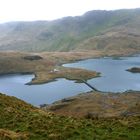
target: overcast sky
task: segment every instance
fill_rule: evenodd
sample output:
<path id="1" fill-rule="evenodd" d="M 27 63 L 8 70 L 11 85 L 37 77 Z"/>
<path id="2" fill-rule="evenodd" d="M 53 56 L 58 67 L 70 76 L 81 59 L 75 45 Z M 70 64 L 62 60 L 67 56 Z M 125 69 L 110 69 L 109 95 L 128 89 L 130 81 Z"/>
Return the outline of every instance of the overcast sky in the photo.
<path id="1" fill-rule="evenodd" d="M 37 20 L 51 20 L 67 16 L 73 16 L 80 15 L 90 10 L 108 10 L 132 8 L 136 8 L 140 7 L 140 0 L 0 0 L 0 22 L 15 21 L 23 21 L 30 20 L 28 21 Z"/>

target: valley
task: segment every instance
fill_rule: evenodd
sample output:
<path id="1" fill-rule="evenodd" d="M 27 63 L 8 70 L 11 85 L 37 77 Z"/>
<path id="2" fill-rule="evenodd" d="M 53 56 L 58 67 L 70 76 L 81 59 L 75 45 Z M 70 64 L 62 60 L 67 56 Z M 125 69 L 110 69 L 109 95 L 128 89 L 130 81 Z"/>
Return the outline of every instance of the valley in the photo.
<path id="1" fill-rule="evenodd" d="M 108 11 L 104 10 L 98 10 L 90 11 L 81 16 L 71 17 L 67 17 L 51 21 L 11 22 L 0 24 L 0 112 L 0 140 L 140 140 L 140 83 L 139 79 L 140 65 L 139 59 L 140 49 L 140 8 L 135 9 L 125 9 Z M 96 90 L 91 90 L 95 88 Z"/>
<path id="2" fill-rule="evenodd" d="M 1 94 L 0 95 L 0 138 L 5 140 L 9 139 L 40 140 L 46 139 L 51 140 L 61 140 L 68 139 L 72 140 L 79 139 L 85 139 L 92 140 L 93 138 L 104 139 L 125 139 L 130 140 L 132 139 L 139 140 L 139 132 L 140 128 L 139 121 L 140 108 L 139 104 L 140 98 L 140 93 L 135 91 L 130 91 L 122 93 L 115 93 L 91 91 L 92 92 L 85 93 L 75 96 L 63 99 L 54 103 L 49 105 L 45 104 L 40 104 L 42 108 L 37 108 L 20 100 L 16 98 Z M 99 76 L 97 72 L 78 68 L 63 67 L 62 64 L 73 62 L 77 62 L 77 60 L 84 60 L 90 58 L 100 58 L 103 54 L 100 52 L 60 52 L 50 53 L 51 52 L 36 53 L 14 52 L 1 52 L 0 55 L 1 75 L 12 74 L 35 74 L 42 73 L 43 78 L 37 77 L 27 84 L 30 85 L 46 83 L 59 77 L 78 81 L 76 82 L 80 82 L 81 78 L 87 80 Z M 59 75 L 54 74 L 54 76 L 48 78 L 49 73 L 58 73 Z M 60 74 L 58 70 L 62 70 Z M 32 58 L 38 58 L 35 60 Z"/>

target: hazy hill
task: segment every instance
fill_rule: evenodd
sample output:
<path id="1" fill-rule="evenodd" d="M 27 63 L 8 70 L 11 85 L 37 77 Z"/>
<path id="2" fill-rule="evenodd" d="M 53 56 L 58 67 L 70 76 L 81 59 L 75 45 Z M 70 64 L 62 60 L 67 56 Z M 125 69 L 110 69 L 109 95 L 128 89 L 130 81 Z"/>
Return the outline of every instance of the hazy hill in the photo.
<path id="1" fill-rule="evenodd" d="M 127 52 L 140 52 L 140 9 L 130 9 L 128 10 L 104 11 L 97 10 L 95 11 L 90 11 L 81 16 L 73 17 L 67 17 L 60 19 L 52 21 L 46 21 L 24 22 L 15 22 L 0 24 L 0 50 L 13 50 L 36 51 L 69 51 L 73 50 L 73 51 L 96 50 L 101 50 L 105 52 L 112 51 L 121 52 L 125 50 Z"/>

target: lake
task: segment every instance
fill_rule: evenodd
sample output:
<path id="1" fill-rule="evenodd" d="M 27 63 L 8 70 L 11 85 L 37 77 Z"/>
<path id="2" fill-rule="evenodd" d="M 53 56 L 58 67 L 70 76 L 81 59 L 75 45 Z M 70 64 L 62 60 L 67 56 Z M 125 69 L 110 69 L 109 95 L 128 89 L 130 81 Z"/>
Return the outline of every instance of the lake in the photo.
<path id="1" fill-rule="evenodd" d="M 46 103 L 49 104 L 55 101 L 68 97 L 76 95 L 79 93 L 81 93 L 86 92 L 91 90 L 89 87 L 82 83 L 76 83 L 73 81 L 71 81 L 61 78 L 56 81 L 45 84 L 35 85 L 24 85 L 27 83 L 35 76 L 33 75 L 21 75 L 19 74 L 15 75 L 16 74 L 12 75 L 0 76 L 0 92 L 4 93 L 11 96 L 14 96 L 27 102 L 32 104 L 36 106 Z"/>
<path id="2" fill-rule="evenodd" d="M 123 92 L 127 90 L 135 90 L 140 91 L 140 73 L 134 73 L 136 74 L 126 71 L 126 70 L 132 67 L 140 67 L 140 56 L 137 56 L 133 57 L 122 57 L 115 59 L 108 57 L 103 58 L 91 59 L 85 60 L 70 64 L 64 64 L 63 66 L 67 67 L 84 68 L 82 69 L 94 70 L 101 73 L 101 77 L 95 78 L 87 81 L 89 83 L 97 89 L 101 91 L 110 92 Z"/>
<path id="3" fill-rule="evenodd" d="M 83 83 L 76 83 L 73 81 L 67 80 L 63 78 L 58 79 L 55 81 L 49 83 L 38 85 L 24 85 L 27 83 L 35 76 L 33 75 L 25 75 L 15 74 L 13 75 L 8 75 L 0 76 L 0 92 L 4 93 L 8 95 L 17 97 L 23 100 L 36 106 L 40 105 L 41 104 L 49 104 L 55 101 L 68 97 L 76 95 L 80 93 L 91 91 L 91 90 L 88 86 Z M 122 92 L 128 90 L 136 90 L 140 91 L 140 74 L 136 73 L 134 74 L 127 71 L 125 70 L 134 67 L 140 67 L 140 56 L 137 56 L 133 57 L 121 57 L 118 59 L 113 59 L 110 57 L 91 59 L 84 60 L 73 63 L 65 64 L 62 66 L 69 67 L 82 68 L 90 70 L 94 70 L 98 72 L 101 72 L 101 77 L 95 78 L 88 80 L 88 84 L 89 83 L 97 89 L 101 91 L 112 92 Z"/>

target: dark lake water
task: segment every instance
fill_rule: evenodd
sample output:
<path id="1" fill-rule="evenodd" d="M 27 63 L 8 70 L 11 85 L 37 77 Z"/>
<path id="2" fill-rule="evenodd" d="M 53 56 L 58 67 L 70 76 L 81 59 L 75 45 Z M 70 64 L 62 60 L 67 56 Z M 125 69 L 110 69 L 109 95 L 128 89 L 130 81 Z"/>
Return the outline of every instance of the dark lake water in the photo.
<path id="1" fill-rule="evenodd" d="M 24 85 L 27 83 L 35 76 L 33 75 L 21 75 L 18 74 L 14 75 L 10 75 L 0 76 L 0 92 L 4 93 L 8 95 L 15 96 L 27 102 L 37 106 L 38 105 L 46 103 L 49 104 L 57 100 L 68 97 L 76 95 L 80 93 L 86 92 L 91 90 L 88 86 L 83 83 L 75 83 L 74 81 L 70 81 L 62 78 L 56 81 L 45 84 L 37 85 Z M 134 74 L 126 71 L 126 69 L 133 67 L 140 67 L 140 56 L 135 56 L 137 57 L 122 57 L 119 59 L 114 59 L 106 57 L 107 58 L 90 59 L 77 62 L 69 64 L 64 64 L 63 66 L 67 67 L 71 67 L 82 68 L 90 70 L 95 70 L 99 72 L 101 72 L 101 77 L 88 80 L 88 84 L 89 83 L 99 90 L 104 91 L 116 92 L 120 92 L 128 90 L 139 90 L 140 92 L 140 74 Z"/>

